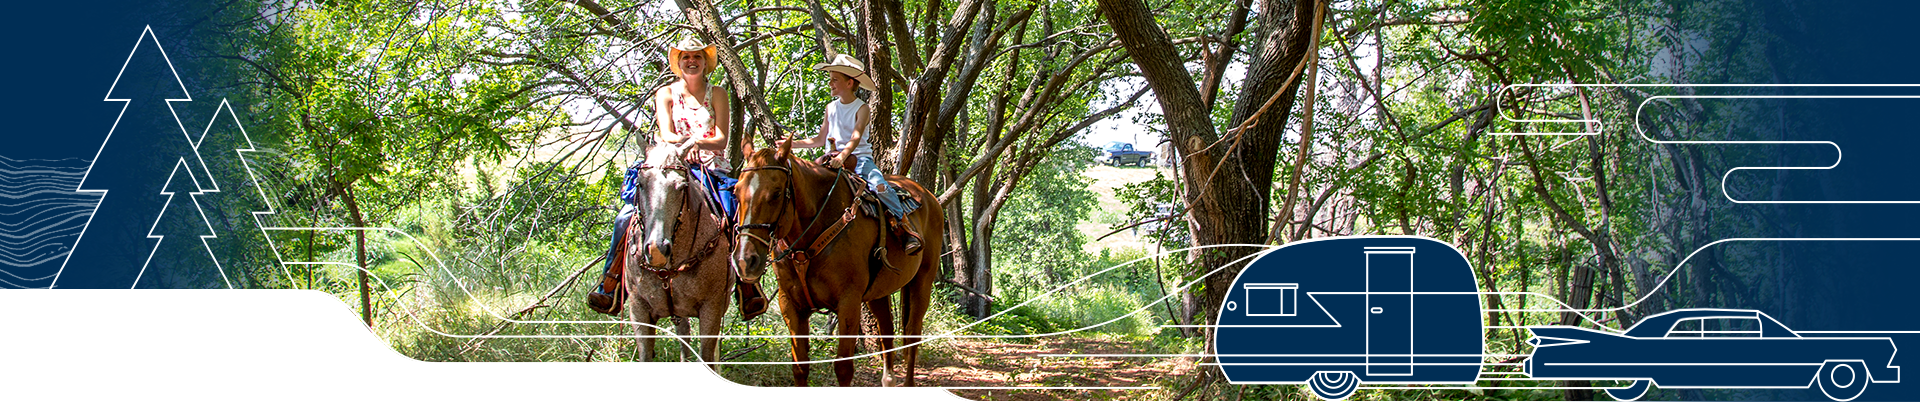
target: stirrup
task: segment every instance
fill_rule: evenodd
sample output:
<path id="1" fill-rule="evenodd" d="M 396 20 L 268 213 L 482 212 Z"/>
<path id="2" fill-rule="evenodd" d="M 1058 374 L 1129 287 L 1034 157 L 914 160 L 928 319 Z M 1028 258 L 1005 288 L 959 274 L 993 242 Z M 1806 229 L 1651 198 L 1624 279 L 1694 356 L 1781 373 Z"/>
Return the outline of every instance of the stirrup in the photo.
<path id="1" fill-rule="evenodd" d="M 601 288 L 596 288 L 596 290 L 588 294 L 587 299 L 587 303 L 590 309 L 600 313 L 616 316 L 620 315 L 625 306 L 620 302 L 624 299 L 624 290 L 618 290 L 612 293 L 607 292 Z"/>
<path id="2" fill-rule="evenodd" d="M 594 291 L 590 292 L 587 297 L 587 304 L 589 308 L 597 312 L 609 315 L 618 316 L 623 311 L 627 293 L 623 280 L 623 275 L 620 268 L 610 267 L 603 272 L 601 281 Z"/>
<path id="3" fill-rule="evenodd" d="M 919 237 L 910 234 L 906 235 L 907 239 L 905 249 L 906 254 L 911 255 L 918 255 L 923 248 L 922 242 Z"/>
<path id="4" fill-rule="evenodd" d="M 923 249 L 922 240 L 919 234 L 914 230 L 912 224 L 902 217 L 896 216 L 892 220 L 894 229 L 899 232 L 904 239 L 904 250 L 907 255 L 916 255 Z"/>

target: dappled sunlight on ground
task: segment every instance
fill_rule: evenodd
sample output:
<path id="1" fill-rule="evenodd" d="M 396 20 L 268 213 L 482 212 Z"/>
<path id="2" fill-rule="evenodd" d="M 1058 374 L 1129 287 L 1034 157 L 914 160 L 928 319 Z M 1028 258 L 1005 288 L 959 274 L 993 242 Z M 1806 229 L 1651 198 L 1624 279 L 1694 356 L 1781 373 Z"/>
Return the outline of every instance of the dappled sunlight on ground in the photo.
<path id="1" fill-rule="evenodd" d="M 1038 356 L 1044 354 L 1140 353 L 1126 342 L 1104 337 L 1050 337 L 1022 343 L 990 339 L 966 339 L 943 342 L 953 345 L 951 351 L 967 353 L 958 357 L 924 358 L 919 384 L 923 386 L 961 387 L 970 386 L 993 387 L 1028 386 L 1071 387 L 1153 387 L 1177 380 L 1187 380 L 1195 371 L 1194 358 L 1063 358 Z M 1163 390 L 1050 389 L 1046 390 L 954 390 L 955 395 L 976 400 L 1108 400 L 1147 399 L 1164 395 Z"/>

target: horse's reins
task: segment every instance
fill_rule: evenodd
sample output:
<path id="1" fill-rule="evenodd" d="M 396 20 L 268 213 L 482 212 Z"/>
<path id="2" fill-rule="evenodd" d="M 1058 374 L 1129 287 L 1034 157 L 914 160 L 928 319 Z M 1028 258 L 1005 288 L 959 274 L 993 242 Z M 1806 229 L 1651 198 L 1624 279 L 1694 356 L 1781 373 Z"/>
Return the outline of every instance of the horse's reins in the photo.
<path id="1" fill-rule="evenodd" d="M 697 268 L 704 257 L 708 256 L 716 246 L 718 240 L 725 232 L 721 230 L 706 240 L 703 247 L 678 263 L 673 263 L 669 256 L 669 266 L 654 266 L 651 262 L 651 253 L 646 251 L 647 247 L 643 244 L 637 253 L 629 249 L 629 255 L 639 255 L 641 259 L 634 261 L 639 266 L 660 277 L 667 305 L 669 316 L 673 315 L 673 299 L 671 291 L 672 278 L 677 275 Z M 690 174 L 691 169 L 683 164 L 656 166 L 649 164 L 643 164 L 638 167 L 642 170 L 656 168 L 663 170 L 676 170 Z M 682 210 L 690 203 L 692 192 L 681 192 Z M 684 214 L 675 213 L 675 231 L 684 226 Z M 699 205 L 702 213 L 711 216 L 711 208 L 704 200 Z M 640 226 L 629 225 L 630 233 L 639 231 Z M 629 233 L 629 240 L 642 240 Z M 640 216 L 635 214 L 631 220 L 638 221 Z M 699 231 L 696 227 L 694 236 L 698 237 Z M 703 187 L 703 183 L 693 185 Z M 693 176 L 688 175 L 690 183 Z"/>
<path id="2" fill-rule="evenodd" d="M 803 306 L 811 306 L 811 294 L 806 279 L 806 273 L 810 269 L 808 255 L 818 255 L 838 237 L 857 212 L 858 204 L 857 200 L 850 204 L 844 215 L 834 224 L 815 237 L 815 241 L 803 250 L 778 239 L 773 240 L 745 231 L 753 229 L 763 229 L 772 235 L 787 210 L 780 210 L 773 221 L 739 225 L 735 226 L 736 233 L 755 242 L 779 251 L 772 257 L 771 262 L 792 261 L 799 277 L 800 301 Z M 741 168 L 740 173 L 762 170 L 776 170 L 782 172 L 788 176 L 787 186 L 782 189 L 782 195 L 795 205 L 796 212 L 798 201 L 794 192 L 795 176 L 790 168 L 784 163 L 778 166 L 760 166 Z M 795 239 L 802 239 L 817 226 L 827 205 L 837 189 L 841 179 L 836 175 L 828 192 L 807 225 Z M 809 308 L 808 310 L 821 311 L 825 308 Z"/>

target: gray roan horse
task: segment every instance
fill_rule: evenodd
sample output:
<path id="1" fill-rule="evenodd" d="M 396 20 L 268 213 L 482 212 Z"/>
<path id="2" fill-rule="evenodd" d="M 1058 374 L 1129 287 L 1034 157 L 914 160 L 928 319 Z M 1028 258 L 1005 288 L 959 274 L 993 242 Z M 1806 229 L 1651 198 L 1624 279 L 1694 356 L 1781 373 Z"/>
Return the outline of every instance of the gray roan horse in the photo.
<path id="1" fill-rule="evenodd" d="M 728 292 L 734 278 L 725 255 L 732 247 L 732 240 L 725 236 L 724 221 L 719 210 L 707 203 L 708 191 L 693 178 L 682 158 L 685 148 L 662 144 L 652 148 L 636 179 L 637 186 L 635 222 L 628 227 L 625 283 L 629 293 L 629 309 L 639 335 L 641 361 L 652 361 L 655 329 L 650 325 L 662 318 L 672 317 L 677 335 L 689 335 L 689 318 L 699 318 L 700 336 L 716 336 L 722 328 L 722 319 L 730 304 Z M 701 361 L 717 362 L 718 338 L 699 338 Z"/>

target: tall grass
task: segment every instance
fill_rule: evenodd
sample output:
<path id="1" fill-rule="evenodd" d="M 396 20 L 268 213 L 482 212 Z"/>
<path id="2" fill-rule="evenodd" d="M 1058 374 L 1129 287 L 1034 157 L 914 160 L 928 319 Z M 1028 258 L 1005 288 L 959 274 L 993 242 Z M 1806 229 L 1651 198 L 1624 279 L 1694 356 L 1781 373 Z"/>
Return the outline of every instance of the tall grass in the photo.
<path id="1" fill-rule="evenodd" d="M 1062 293 L 1046 295 L 1036 301 L 1034 311 L 1071 324 L 1075 329 L 1091 327 L 1096 331 L 1109 333 L 1143 335 L 1153 335 L 1156 321 L 1151 311 L 1136 311 L 1145 306 L 1140 297 L 1127 290 L 1110 285 L 1100 285 Z"/>
<path id="2" fill-rule="evenodd" d="M 1098 255 L 1082 255 L 1086 259 L 1059 270 L 1062 279 L 1057 282 L 1037 282 L 1029 280 L 1011 282 L 994 306 L 1003 313 L 968 332 L 974 334 L 1018 335 L 1045 334 L 1084 329 L 1085 333 L 1159 338 L 1168 335 L 1158 326 L 1169 323 L 1167 305 L 1172 299 L 1161 299 L 1170 291 L 1154 269 L 1155 261 L 1146 259 L 1126 266 L 1122 263 L 1146 257 L 1144 249 L 1105 249 Z"/>

